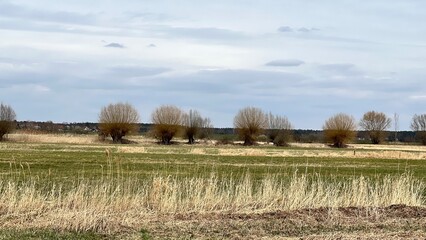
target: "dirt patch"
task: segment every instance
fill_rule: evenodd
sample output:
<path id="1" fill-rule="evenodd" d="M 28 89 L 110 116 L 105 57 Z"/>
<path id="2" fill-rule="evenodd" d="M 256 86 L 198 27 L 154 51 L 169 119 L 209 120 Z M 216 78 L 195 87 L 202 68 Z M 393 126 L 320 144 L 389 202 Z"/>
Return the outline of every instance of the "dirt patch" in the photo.
<path id="1" fill-rule="evenodd" d="M 426 207 L 412 206 L 408 206 L 400 204 L 392 205 L 391 206 L 378 208 L 352 207 L 341 207 L 336 209 L 328 208 L 306 209 L 291 211 L 279 211 L 264 213 L 249 213 L 245 214 L 223 213 L 195 214 L 178 214 L 172 217 L 177 220 L 192 220 L 197 219 L 212 220 L 235 219 L 245 220 L 250 219 L 281 219 L 292 218 L 300 216 L 308 216 L 320 219 L 324 219 L 331 216 L 348 217 L 368 217 L 380 215 L 381 217 L 390 218 L 426 218 Z"/>
<path id="2" fill-rule="evenodd" d="M 301 210 L 285 212 L 283 211 L 253 214 L 238 214 L 226 213 L 192 214 L 169 216 L 165 216 L 157 220 L 149 222 L 146 228 L 154 238 L 172 238 L 221 239 L 376 239 L 380 238 L 387 239 L 426 239 L 426 207 L 413 207 L 402 205 L 393 205 L 385 208 L 360 208 L 352 207 L 333 209 L 326 208 Z"/>

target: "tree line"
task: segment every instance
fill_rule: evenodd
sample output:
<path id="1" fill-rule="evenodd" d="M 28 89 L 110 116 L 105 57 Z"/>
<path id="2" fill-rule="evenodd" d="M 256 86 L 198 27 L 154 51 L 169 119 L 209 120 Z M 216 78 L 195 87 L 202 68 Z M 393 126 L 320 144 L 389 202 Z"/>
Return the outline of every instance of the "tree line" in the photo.
<path id="1" fill-rule="evenodd" d="M 185 137 L 190 145 L 198 139 L 208 138 L 213 132 L 214 128 L 210 119 L 201 115 L 199 111 L 192 109 L 187 112 L 173 105 L 164 105 L 155 109 L 151 115 L 152 126 L 149 133 L 161 143 L 167 145 L 172 143 L 172 139 L 178 135 Z M 244 145 L 255 145 L 260 136 L 264 136 L 266 140 L 277 146 L 286 146 L 293 138 L 295 131 L 293 126 L 287 117 L 264 112 L 262 109 L 254 107 L 246 107 L 239 110 L 234 118 L 234 130 Z M 342 113 L 336 114 L 325 121 L 323 125 L 323 140 L 333 146 L 341 148 L 353 141 L 359 132 L 357 132 L 358 126 L 373 144 L 380 144 L 386 139 L 392 120 L 382 112 L 370 111 L 365 113 L 358 123 L 353 116 Z M 114 103 L 103 107 L 100 112 L 98 121 L 99 135 L 104 138 L 110 137 L 113 143 L 123 143 L 126 135 L 138 133 L 140 126 L 140 116 L 137 110 L 129 103 Z M 16 127 L 16 114 L 11 106 L 0 103 L 0 142 L 5 135 L 13 131 Z M 410 127 L 415 133 L 415 139 L 426 146 L 426 114 L 419 115 L 415 114 L 412 119 Z M 311 134 L 312 142 L 319 137 Z M 310 142 L 309 138 L 304 140 Z"/>

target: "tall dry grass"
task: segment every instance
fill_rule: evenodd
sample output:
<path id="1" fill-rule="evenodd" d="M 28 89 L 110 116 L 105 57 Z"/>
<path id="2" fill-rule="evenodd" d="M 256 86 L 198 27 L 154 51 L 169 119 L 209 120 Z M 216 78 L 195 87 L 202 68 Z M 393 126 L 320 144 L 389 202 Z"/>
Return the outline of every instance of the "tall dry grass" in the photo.
<path id="1" fill-rule="evenodd" d="M 36 143 L 56 143 L 79 144 L 90 144 L 99 143 L 98 136 L 94 135 L 62 134 L 46 134 L 48 133 L 40 134 L 20 133 L 8 134 L 8 140 L 13 142 Z"/>
<path id="2" fill-rule="evenodd" d="M 209 178 L 195 177 L 181 178 L 173 176 L 156 176 L 143 180 L 123 176 L 120 172 L 119 167 L 115 169 L 110 162 L 104 177 L 95 181 L 87 179 L 78 180 L 70 187 L 65 188 L 52 182 L 42 187 L 36 177 L 30 177 L 23 181 L 18 181 L 12 177 L 3 177 L 0 183 L 0 227 L 29 228 L 51 228 L 63 230 L 84 231 L 88 230 L 104 233 L 110 233 L 120 231 L 126 228 L 135 228 L 147 219 L 164 215 L 175 214 L 236 213 L 254 213 L 326 207 L 331 208 L 354 206 L 370 208 L 388 206 L 394 204 L 404 204 L 414 206 L 422 206 L 426 203 L 423 195 L 425 187 L 422 181 L 415 179 L 409 173 L 398 176 L 385 176 L 381 178 L 354 177 L 344 182 L 324 178 L 318 175 L 314 176 L 295 173 L 288 179 L 282 179 L 273 175 L 269 175 L 260 180 L 255 180 L 248 174 L 241 178 L 227 177 L 219 177 L 213 174 Z"/>

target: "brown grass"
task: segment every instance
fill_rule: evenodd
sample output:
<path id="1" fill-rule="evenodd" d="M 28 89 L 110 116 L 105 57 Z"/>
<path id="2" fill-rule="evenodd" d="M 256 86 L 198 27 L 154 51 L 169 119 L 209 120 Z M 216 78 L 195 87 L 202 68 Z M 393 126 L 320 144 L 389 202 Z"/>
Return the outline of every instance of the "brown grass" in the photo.
<path id="1" fill-rule="evenodd" d="M 381 180 L 356 177 L 345 183 L 331 183 L 323 181 L 320 177 L 311 178 L 305 175 L 294 174 L 288 182 L 283 182 L 273 176 L 267 176 L 259 182 L 254 182 L 248 175 L 241 179 L 227 178 L 222 179 L 213 175 L 209 178 L 187 178 L 165 177 L 157 176 L 143 182 L 119 177 L 111 178 L 107 176 L 99 182 L 79 181 L 70 190 L 64 190 L 59 186 L 53 185 L 43 190 L 37 188 L 35 179 L 18 184 L 12 180 L 4 180 L 0 182 L 0 228 L 48 228 L 77 231 L 92 231 L 109 234 L 122 232 L 128 229 L 137 229 L 144 225 L 147 220 L 159 219 L 164 216 L 219 214 L 259 214 L 271 212 L 292 211 L 303 209 L 316 209 L 327 208 L 330 214 L 337 209 L 344 207 L 361 207 L 370 209 L 369 214 L 377 213 L 377 209 L 396 204 L 403 204 L 411 206 L 421 206 L 425 204 L 422 194 L 424 188 L 423 183 L 405 174 L 398 177 L 385 177 Z"/>
<path id="2" fill-rule="evenodd" d="M 113 236 L 137 238 L 140 229 L 146 229 L 151 236 L 162 238 L 251 239 L 279 239 L 304 236 L 302 239 L 375 239 L 426 239 L 426 213 L 423 181 L 415 179 L 409 174 L 392 177 L 387 176 L 376 179 L 359 176 L 340 182 L 297 173 L 285 180 L 269 174 L 260 180 L 254 180 L 248 175 L 242 178 L 212 176 L 208 178 L 194 177 L 188 178 L 156 176 L 144 181 L 112 174 L 115 170 L 110 166 L 109 171 L 103 178 L 95 182 L 84 179 L 75 182 L 72 188 L 65 189 L 53 183 L 41 188 L 36 176 L 29 174 L 26 181 L 18 182 L 4 175 L 0 180 L 0 229 L 52 229 L 62 231 L 92 231 Z M 117 152 L 135 153 L 158 152 L 175 155 L 177 149 L 193 154 L 211 154 L 238 156 L 305 156 L 320 157 L 424 159 L 426 151 L 423 147 L 352 145 L 350 150 L 335 151 L 326 148 L 306 149 L 302 145 L 297 148 L 264 148 L 220 147 L 216 153 L 203 145 L 191 146 L 186 145 L 161 147 L 142 137 L 131 137 L 140 144 L 114 146 Z M 81 144 L 87 144 L 88 151 L 100 146 L 96 136 L 64 135 L 29 135 L 25 138 L 18 134 L 9 136 L 15 141 Z M 11 148 L 6 142 L 0 148 Z M 77 151 L 83 151 L 75 144 Z"/>
<path id="3" fill-rule="evenodd" d="M 313 157 L 336 158 L 365 158 L 388 159 L 426 159 L 426 146 L 394 145 L 351 144 L 348 149 L 339 151 L 331 149 L 324 144 L 311 144 L 291 143 L 291 148 L 246 147 L 228 146 L 215 147 L 219 150 L 217 155 L 232 156 L 262 156 L 285 157 Z M 83 144 L 87 146 L 104 145 L 105 143 L 99 142 L 97 135 L 54 134 L 21 134 L 17 133 L 8 135 L 8 140 L 13 142 L 38 143 Z M 154 147 L 157 149 L 161 148 L 156 144 L 156 140 L 140 136 L 129 136 L 128 139 L 135 144 L 127 145 L 114 145 L 119 151 L 129 153 L 146 153 L 148 149 Z M 183 142 L 178 146 L 184 149 L 189 148 L 189 153 L 200 155 L 207 154 L 206 148 L 214 148 L 212 144 L 187 145 Z M 165 153 L 175 154 L 174 145 L 160 150 Z"/>
<path id="4" fill-rule="evenodd" d="M 80 144 L 92 144 L 98 142 L 98 135 L 87 135 L 65 134 L 29 134 L 25 133 L 25 134 L 16 133 L 14 134 L 8 134 L 8 140 L 14 142 L 37 143 L 57 143 Z"/>

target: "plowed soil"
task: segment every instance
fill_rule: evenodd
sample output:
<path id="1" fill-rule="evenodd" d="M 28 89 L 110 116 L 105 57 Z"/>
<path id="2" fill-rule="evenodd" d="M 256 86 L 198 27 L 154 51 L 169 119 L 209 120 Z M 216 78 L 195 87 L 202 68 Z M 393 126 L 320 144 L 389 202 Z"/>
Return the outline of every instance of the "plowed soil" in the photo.
<path id="1" fill-rule="evenodd" d="M 157 239 L 167 238 L 172 239 L 187 239 L 191 238 L 200 239 L 426 239 L 426 207 L 413 207 L 402 205 L 393 205 L 385 208 L 357 208 L 353 207 L 333 209 L 324 208 L 318 209 L 309 209 L 287 212 L 253 213 L 247 214 L 235 214 L 229 213 L 164 216 L 159 220 L 149 221 L 145 227 L 150 237 Z"/>

